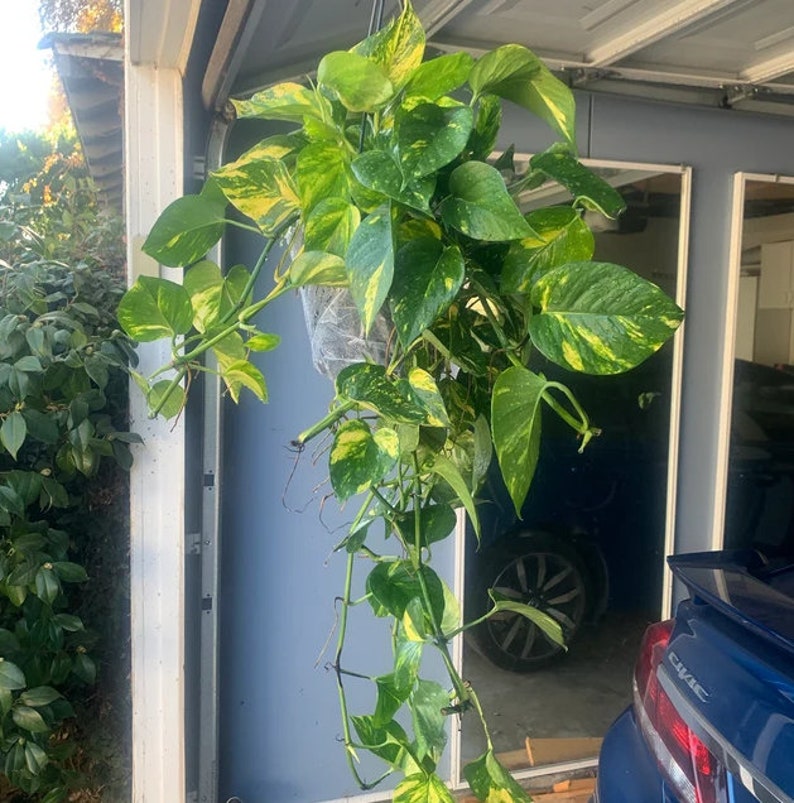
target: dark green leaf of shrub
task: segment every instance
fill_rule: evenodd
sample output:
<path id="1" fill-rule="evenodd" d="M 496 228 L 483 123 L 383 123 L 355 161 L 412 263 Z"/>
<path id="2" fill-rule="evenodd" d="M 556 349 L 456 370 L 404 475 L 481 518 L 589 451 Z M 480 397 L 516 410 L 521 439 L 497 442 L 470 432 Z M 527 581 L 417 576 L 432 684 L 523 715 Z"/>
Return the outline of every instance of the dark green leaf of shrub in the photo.
<path id="1" fill-rule="evenodd" d="M 22 413 L 18 411 L 14 411 L 7 416 L 0 427 L 0 441 L 5 448 L 14 460 L 16 460 L 18 452 L 25 440 L 27 433 L 27 426 L 26 421 Z"/>
<path id="2" fill-rule="evenodd" d="M 26 688 L 27 684 L 22 670 L 17 666 L 9 661 L 0 659 L 0 687 L 12 691 Z"/>
<path id="3" fill-rule="evenodd" d="M 20 728 L 31 733 L 45 733 L 50 731 L 50 728 L 42 717 L 40 713 L 34 709 L 23 705 L 14 705 L 11 711 L 12 718 L 15 724 Z"/>
<path id="4" fill-rule="evenodd" d="M 72 668 L 73 673 L 84 682 L 90 685 L 94 684 L 96 680 L 96 667 L 94 661 L 85 653 L 78 652 L 73 661 Z"/>

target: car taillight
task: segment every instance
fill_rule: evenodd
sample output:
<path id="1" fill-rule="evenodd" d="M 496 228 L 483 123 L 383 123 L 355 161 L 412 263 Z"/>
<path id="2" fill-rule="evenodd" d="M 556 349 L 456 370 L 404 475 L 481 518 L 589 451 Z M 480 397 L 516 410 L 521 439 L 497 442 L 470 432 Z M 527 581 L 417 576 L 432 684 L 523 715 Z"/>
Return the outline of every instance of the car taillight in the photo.
<path id="1" fill-rule="evenodd" d="M 685 803 L 723 803 L 726 799 L 723 766 L 684 721 L 658 680 L 657 670 L 662 661 L 673 630 L 673 620 L 668 620 L 651 626 L 645 631 L 635 669 L 634 684 L 635 710 L 640 727 L 649 746 L 677 796 Z"/>

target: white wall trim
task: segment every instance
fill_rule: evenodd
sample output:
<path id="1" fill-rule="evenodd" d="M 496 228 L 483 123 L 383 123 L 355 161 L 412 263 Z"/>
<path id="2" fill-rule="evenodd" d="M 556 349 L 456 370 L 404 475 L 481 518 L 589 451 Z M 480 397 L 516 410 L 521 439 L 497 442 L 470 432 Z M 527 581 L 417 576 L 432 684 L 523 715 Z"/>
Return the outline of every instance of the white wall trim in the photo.
<path id="1" fill-rule="evenodd" d="M 130 393 L 131 429 L 142 435 L 145 444 L 135 448 L 135 460 L 131 475 L 131 531 L 132 745 L 134 803 L 181 803 L 185 800 L 184 705 L 184 426 L 149 420 L 141 392 L 133 385 Z M 182 80 L 179 70 L 132 65 L 128 50 L 125 56 L 125 173 L 129 281 L 142 274 L 158 275 L 161 269 L 139 249 L 154 220 L 169 202 L 183 193 L 183 123 Z M 157 344 L 145 344 L 139 351 L 141 373 L 147 374 L 168 359 L 168 351 Z M 179 281 L 178 271 L 168 271 L 168 278 Z"/>
<path id="2" fill-rule="evenodd" d="M 125 0 L 125 11 L 128 63 L 139 65 L 151 65 L 169 69 L 175 69 L 184 74 L 193 41 L 202 0 Z"/>

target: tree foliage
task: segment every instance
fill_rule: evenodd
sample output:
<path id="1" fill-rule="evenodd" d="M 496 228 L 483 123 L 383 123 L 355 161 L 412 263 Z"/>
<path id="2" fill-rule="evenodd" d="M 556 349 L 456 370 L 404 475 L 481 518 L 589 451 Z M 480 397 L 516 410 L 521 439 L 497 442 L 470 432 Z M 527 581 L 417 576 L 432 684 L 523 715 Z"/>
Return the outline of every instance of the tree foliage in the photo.
<path id="1" fill-rule="evenodd" d="M 39 14 L 43 30 L 49 31 L 85 33 L 95 31 L 120 32 L 123 26 L 122 20 L 123 0 L 52 0 L 39 0 Z"/>

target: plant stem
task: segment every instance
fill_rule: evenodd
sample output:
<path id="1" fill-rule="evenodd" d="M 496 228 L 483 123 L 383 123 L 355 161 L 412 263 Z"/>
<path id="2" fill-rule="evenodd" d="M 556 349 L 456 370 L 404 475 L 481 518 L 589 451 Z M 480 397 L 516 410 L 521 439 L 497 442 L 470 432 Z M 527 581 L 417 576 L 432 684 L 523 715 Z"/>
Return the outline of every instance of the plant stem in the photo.
<path id="1" fill-rule="evenodd" d="M 355 402 L 351 401 L 345 401 L 337 407 L 333 409 L 319 421 L 299 434 L 292 442 L 294 446 L 303 446 L 307 442 L 329 428 L 355 406 Z"/>

